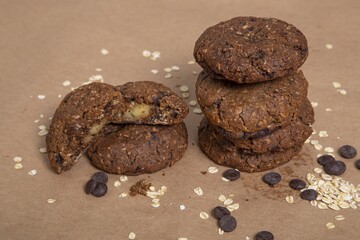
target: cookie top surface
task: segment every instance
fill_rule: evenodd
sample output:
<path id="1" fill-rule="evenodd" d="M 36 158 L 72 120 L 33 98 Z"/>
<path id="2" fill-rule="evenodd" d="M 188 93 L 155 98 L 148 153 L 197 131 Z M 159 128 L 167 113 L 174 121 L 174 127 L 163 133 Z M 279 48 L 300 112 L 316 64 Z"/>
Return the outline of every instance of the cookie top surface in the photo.
<path id="1" fill-rule="evenodd" d="M 297 28 L 290 24 L 280 20 L 272 18 L 242 17 L 237 17 L 230 20 L 222 22 L 206 29 L 196 42 L 194 50 L 194 56 L 199 65 L 205 69 L 213 78 L 230 80 L 239 83 L 249 83 L 265 81 L 284 76 L 293 72 L 300 68 L 305 61 L 308 55 L 307 41 L 305 37 Z"/>
<path id="2" fill-rule="evenodd" d="M 258 154 L 246 152 L 225 139 L 220 140 L 216 139 L 212 131 L 206 121 L 202 121 L 199 128 L 198 133 L 199 144 L 200 148 L 211 160 L 220 165 L 226 166 L 237 169 L 241 171 L 250 172 L 259 172 L 268 170 L 279 166 L 289 161 L 293 157 L 299 153 L 302 147 L 302 144 L 295 146 L 280 152 L 267 152 L 262 154 Z"/>
<path id="3" fill-rule="evenodd" d="M 283 126 L 289 124 L 294 114 L 296 114 L 302 101 L 306 98 L 308 84 L 302 72 L 300 71 L 287 76 L 270 81 L 260 83 L 244 84 L 238 84 L 228 81 L 221 81 L 213 79 L 203 70 L 199 75 L 196 84 L 196 93 L 199 105 L 200 105 L 204 114 L 212 124 L 231 132 L 255 132 L 267 128 L 271 129 L 278 126 Z"/>
<path id="4" fill-rule="evenodd" d="M 185 152 L 187 145 L 187 132 L 185 124 L 183 123 L 168 126 L 154 125 L 123 125 L 118 131 L 96 138 L 89 147 L 87 151 L 93 165 L 100 169 L 109 173 L 132 175 L 136 175 L 155 172 L 165 167 L 172 165 L 182 157 Z"/>

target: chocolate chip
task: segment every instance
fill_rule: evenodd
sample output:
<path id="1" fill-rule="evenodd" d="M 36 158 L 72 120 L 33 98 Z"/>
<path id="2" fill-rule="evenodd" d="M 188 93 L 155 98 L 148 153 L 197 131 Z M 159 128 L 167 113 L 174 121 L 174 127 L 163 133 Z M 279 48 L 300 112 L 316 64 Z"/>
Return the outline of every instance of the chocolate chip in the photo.
<path id="1" fill-rule="evenodd" d="M 263 181 L 268 184 L 268 185 L 273 186 L 281 181 L 281 175 L 278 173 L 274 172 L 270 172 L 266 174 L 263 177 Z"/>
<path id="2" fill-rule="evenodd" d="M 360 170 L 360 159 L 356 161 L 355 164 L 356 168 Z"/>
<path id="3" fill-rule="evenodd" d="M 84 190 L 86 194 L 89 194 L 93 192 L 96 187 L 97 183 L 98 182 L 92 179 L 90 179 L 86 184 Z"/>
<path id="4" fill-rule="evenodd" d="M 300 197 L 305 200 L 311 201 L 316 199 L 318 195 L 317 191 L 316 191 L 312 189 L 308 189 L 306 190 L 305 190 L 300 193 Z"/>
<path id="5" fill-rule="evenodd" d="M 97 182 L 97 184 L 93 192 L 91 193 L 93 196 L 100 197 L 105 195 L 107 191 L 107 186 L 106 184 L 101 182 Z"/>
<path id="6" fill-rule="evenodd" d="M 354 158 L 356 156 L 357 152 L 357 150 L 353 147 L 349 145 L 346 145 L 342 146 L 339 150 L 339 154 L 343 157 L 347 159 Z"/>
<path id="7" fill-rule="evenodd" d="M 260 231 L 262 232 L 258 232 L 255 237 L 255 240 L 273 240 L 274 238 L 274 236 L 271 232 L 267 231 Z"/>
<path id="8" fill-rule="evenodd" d="M 229 169 L 227 170 L 223 173 L 223 177 L 231 181 L 233 181 L 239 179 L 240 175 L 240 172 L 237 170 L 233 169 Z"/>
<path id="9" fill-rule="evenodd" d="M 324 171 L 328 174 L 338 176 L 344 173 L 346 169 L 346 166 L 344 162 L 340 161 L 334 161 L 327 163 L 324 167 Z"/>
<path id="10" fill-rule="evenodd" d="M 320 165 L 325 166 L 328 162 L 335 161 L 335 158 L 333 156 L 329 155 L 322 155 L 324 156 L 319 156 L 321 157 L 317 158 L 317 161 Z"/>
<path id="11" fill-rule="evenodd" d="M 293 179 L 289 182 L 289 186 L 293 189 L 298 190 L 304 189 L 306 187 L 306 183 L 303 180 L 299 179 Z"/>
<path id="12" fill-rule="evenodd" d="M 217 219 L 219 219 L 226 215 L 230 215 L 230 211 L 225 207 L 222 206 L 218 206 L 214 208 L 212 212 L 214 217 Z"/>
<path id="13" fill-rule="evenodd" d="M 230 232 L 236 229 L 237 223 L 235 218 L 229 215 L 226 215 L 222 217 L 221 218 L 219 221 L 219 225 L 221 229 L 225 232 Z"/>
<path id="14" fill-rule="evenodd" d="M 101 171 L 97 172 L 90 178 L 98 182 L 107 183 L 108 179 L 108 177 L 106 173 Z"/>

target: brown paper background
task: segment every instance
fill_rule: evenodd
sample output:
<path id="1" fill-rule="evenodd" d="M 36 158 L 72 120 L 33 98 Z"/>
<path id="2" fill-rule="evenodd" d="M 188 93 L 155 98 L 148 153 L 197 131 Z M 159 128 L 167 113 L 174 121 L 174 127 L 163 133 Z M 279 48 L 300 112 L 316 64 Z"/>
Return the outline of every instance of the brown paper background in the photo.
<path id="1" fill-rule="evenodd" d="M 176 84 L 187 84 L 191 88 L 189 100 L 194 99 L 194 85 L 196 77 L 192 72 L 201 70 L 197 65 L 188 65 L 196 39 L 207 27 L 236 16 L 247 15 L 276 17 L 294 24 L 307 36 L 310 52 L 309 58 L 302 68 L 309 82 L 309 99 L 320 103 L 315 109 L 316 117 L 315 130 L 328 130 L 329 138 L 312 137 L 321 140 L 322 145 L 337 148 L 344 144 L 352 144 L 360 150 L 360 113 L 359 109 L 360 97 L 360 45 L 359 18 L 360 2 L 355 0 L 339 1 L 261 1 L 257 0 L 239 1 L 142 1 L 138 0 L 86 1 L 48 1 L 32 0 L 27 1 L 1 0 L 0 5 L 0 117 L 1 136 L 0 141 L 1 173 L 0 178 L 0 239 L 127 239 L 130 232 L 136 232 L 136 239 L 176 239 L 180 237 L 191 239 L 245 239 L 245 235 L 252 238 L 259 230 L 268 230 L 274 233 L 276 239 L 359 239 L 359 210 L 348 209 L 337 212 L 332 210 L 320 210 L 299 199 L 298 194 L 286 185 L 292 177 L 303 177 L 317 165 L 315 159 L 318 152 L 309 144 L 305 145 L 299 157 L 276 170 L 283 175 L 283 181 L 273 189 L 261 182 L 262 173 L 252 174 L 243 173 L 240 180 L 233 182 L 221 181 L 221 174 L 226 168 L 218 166 L 219 173 L 203 175 L 199 173 L 214 165 L 197 147 L 197 125 L 202 116 L 190 113 L 186 119 L 189 135 L 189 147 L 183 159 L 172 167 L 151 175 L 132 177 L 118 188 L 111 186 L 118 176 L 112 174 L 109 178 L 109 190 L 106 196 L 97 198 L 84 194 L 83 186 L 95 170 L 85 156 L 68 172 L 58 175 L 50 169 L 46 157 L 37 150 L 44 145 L 44 137 L 37 136 L 39 124 L 49 124 L 48 118 L 52 115 L 60 101 L 58 94 L 64 95 L 96 73 L 95 68 L 103 68 L 101 74 L 107 83 L 120 84 L 130 81 L 151 80 L 163 83 L 177 91 Z M 216 198 L 221 194 L 227 195 L 234 193 L 234 201 L 240 203 L 240 209 L 233 213 L 239 224 L 234 232 L 218 236 L 216 222 L 212 217 L 203 221 L 199 216 L 200 211 L 208 212 L 220 203 Z M 132 184 L 144 177 L 158 187 L 166 185 L 169 191 L 160 199 L 161 205 L 158 209 L 150 207 L 151 199 L 143 196 L 119 198 L 119 194 L 127 191 Z M 348 171 L 342 176 L 357 185 L 360 181 L 360 171 L 353 168 L 353 160 L 346 160 Z M 171 79 L 164 79 L 162 68 L 178 64 L 182 69 Z M 141 53 L 145 49 L 161 51 L 161 58 L 156 61 L 144 58 Z M 349 93 L 345 96 L 339 95 L 331 84 L 337 80 Z M 14 170 L 14 156 L 22 156 L 24 169 Z M 197 186 L 203 187 L 204 195 L 200 197 L 192 191 Z M 295 205 L 287 204 L 284 199 L 288 195 L 294 195 Z M 336 224 L 336 229 L 326 230 L 325 224 L 330 221 Z M 339 213 L 347 218 L 340 222 L 333 220 Z M 70 80 L 72 84 L 69 88 L 61 85 L 64 80 Z M 99 51 L 103 48 L 109 49 L 109 55 L 103 56 Z M 28 176 L 27 171 L 37 169 L 37 176 Z M 37 94 L 45 94 L 47 99 L 37 100 Z M 324 47 L 329 42 L 335 47 L 331 51 Z M 51 205 L 47 203 L 47 198 L 53 198 L 57 201 Z M 150 73 L 151 68 L 161 70 L 157 75 Z M 181 203 L 187 207 L 183 212 L 178 209 Z M 332 108 L 333 112 L 325 112 L 325 108 Z M 34 123 L 34 119 L 40 119 L 40 123 Z"/>

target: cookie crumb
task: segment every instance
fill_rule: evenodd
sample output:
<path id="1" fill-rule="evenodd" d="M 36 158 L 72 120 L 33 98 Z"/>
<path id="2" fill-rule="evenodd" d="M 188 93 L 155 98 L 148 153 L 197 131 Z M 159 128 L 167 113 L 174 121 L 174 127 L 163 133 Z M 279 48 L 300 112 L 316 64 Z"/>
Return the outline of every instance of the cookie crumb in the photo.
<path id="1" fill-rule="evenodd" d="M 130 196 L 134 196 L 138 194 L 140 194 L 144 196 L 147 196 L 147 190 L 149 190 L 151 183 L 148 182 L 144 179 L 142 179 L 130 187 Z"/>

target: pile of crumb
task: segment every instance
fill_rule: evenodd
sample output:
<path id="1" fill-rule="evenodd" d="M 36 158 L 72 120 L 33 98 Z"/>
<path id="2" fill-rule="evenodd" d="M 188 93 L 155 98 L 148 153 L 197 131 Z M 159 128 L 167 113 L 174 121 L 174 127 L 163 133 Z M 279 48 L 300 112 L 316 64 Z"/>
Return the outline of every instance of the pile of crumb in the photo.
<path id="1" fill-rule="evenodd" d="M 146 196 L 147 191 L 152 185 L 151 183 L 146 181 L 145 179 L 142 179 L 140 180 L 130 187 L 130 196 L 134 196 L 138 194 L 140 194 Z"/>

